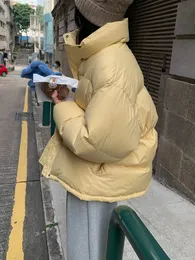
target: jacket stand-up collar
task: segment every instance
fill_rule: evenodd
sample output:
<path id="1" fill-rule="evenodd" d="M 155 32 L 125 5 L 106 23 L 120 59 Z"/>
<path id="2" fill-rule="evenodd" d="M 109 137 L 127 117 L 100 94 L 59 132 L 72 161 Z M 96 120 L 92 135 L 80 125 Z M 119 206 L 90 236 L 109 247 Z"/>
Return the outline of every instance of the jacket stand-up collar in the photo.
<path id="1" fill-rule="evenodd" d="M 78 69 L 82 61 L 87 59 L 96 53 L 109 46 L 115 43 L 119 42 L 124 43 L 129 41 L 128 19 L 125 19 L 125 20 L 117 22 L 109 23 L 99 29 L 90 35 L 82 41 L 80 45 L 76 45 L 76 37 L 77 31 L 71 32 L 73 33 L 64 34 L 65 47 L 68 59 L 73 75 L 77 78 L 78 73 Z"/>

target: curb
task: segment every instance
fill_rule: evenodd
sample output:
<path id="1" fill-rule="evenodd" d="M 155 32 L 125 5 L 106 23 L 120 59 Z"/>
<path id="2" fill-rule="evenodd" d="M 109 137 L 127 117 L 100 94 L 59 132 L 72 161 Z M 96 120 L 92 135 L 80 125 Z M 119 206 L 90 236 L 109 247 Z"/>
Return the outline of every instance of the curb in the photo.
<path id="1" fill-rule="evenodd" d="M 43 206 L 44 214 L 46 229 L 46 235 L 49 260 L 65 260 L 64 254 L 63 253 L 60 235 L 60 233 L 57 221 L 53 202 L 53 198 L 49 181 L 48 179 L 42 176 L 40 178 Z M 35 130 L 36 140 L 38 156 L 40 157 L 44 149 L 44 146 L 41 133 L 40 126 L 40 119 L 39 121 L 40 115 L 36 112 L 39 108 L 36 104 L 36 100 L 33 96 L 33 94 L 32 94 L 33 116 L 34 114 Z M 42 171 L 42 167 L 39 163 L 39 168 L 40 172 Z"/>

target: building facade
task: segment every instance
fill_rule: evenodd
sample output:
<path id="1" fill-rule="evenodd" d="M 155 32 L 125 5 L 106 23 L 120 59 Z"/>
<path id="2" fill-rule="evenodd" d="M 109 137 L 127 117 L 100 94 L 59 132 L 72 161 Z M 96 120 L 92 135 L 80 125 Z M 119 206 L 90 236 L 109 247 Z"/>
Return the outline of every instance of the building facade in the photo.
<path id="1" fill-rule="evenodd" d="M 52 12 L 52 14 L 54 18 L 54 27 L 53 25 L 54 31 L 54 47 L 55 59 L 60 61 L 60 62 L 62 66 L 63 73 L 68 76 L 71 76 L 71 72 L 69 67 L 64 49 L 63 33 L 64 34 L 74 30 L 75 28 L 74 18 L 75 8 L 74 0 L 55 0 L 54 4 L 54 8 Z"/>
<path id="2" fill-rule="evenodd" d="M 6 12 L 5 8 L 5 4 L 2 2 L 0 2 L 0 51 L 5 51 L 6 48 L 7 50 L 6 34 L 6 23 L 5 12 Z"/>
<path id="3" fill-rule="evenodd" d="M 150 0 L 136 0 L 129 9 L 127 13 L 129 20 L 130 40 L 129 47 L 136 57 L 144 75 L 146 88 L 147 88 L 156 105 L 159 117 L 157 128 L 159 135 L 159 146 L 154 165 L 154 176 L 161 182 L 182 194 L 195 203 L 195 116 L 195 29 L 194 25 L 195 9 L 195 0 L 171 0 L 167 1 L 161 0 L 156 1 Z M 74 18 L 74 12 L 75 8 L 73 0 L 56 0 L 53 12 L 54 22 L 54 41 L 56 59 L 61 60 L 64 74 L 71 75 L 68 65 L 63 45 L 63 34 L 71 31 L 75 29 Z"/>
<path id="4" fill-rule="evenodd" d="M 51 13 L 54 7 L 54 0 L 45 0 L 44 7 L 44 47 L 43 49 L 45 53 L 45 61 L 49 61 L 50 64 L 53 64 L 54 60 L 53 54 L 54 52 L 54 48 L 53 23 L 53 18 Z"/>
<path id="5" fill-rule="evenodd" d="M 157 128 L 159 135 L 159 145 L 154 167 L 154 171 L 155 177 L 161 182 L 182 194 L 195 203 L 195 145 L 194 147 L 195 137 L 195 36 L 194 17 L 195 17 L 195 0 L 170 0 L 166 2 L 162 0 L 156 1 L 152 1 L 136 0 L 128 12 L 130 23 L 130 33 L 131 39 L 129 45 L 136 57 L 141 67 L 144 74 L 146 86 L 152 97 L 156 105 L 159 117 Z"/>
<path id="6" fill-rule="evenodd" d="M 194 25 L 195 9 L 195 0 L 188 0 L 186 1 L 179 1 L 177 8 L 175 23 L 174 34 L 175 37 L 173 41 L 171 58 L 170 63 L 170 68 L 167 74 L 162 75 L 159 92 L 158 109 L 160 117 L 159 126 L 159 148 L 157 156 L 156 176 L 159 180 L 187 197 L 195 204 L 195 145 L 194 147 L 195 139 L 195 63 L 195 29 Z"/>
<path id="7" fill-rule="evenodd" d="M 7 60 L 10 61 L 11 61 L 12 52 L 14 47 L 15 37 L 15 29 L 13 23 L 13 15 L 9 0 L 2 0 L 4 1 L 0 1 L 0 61 L 1 63 Z"/>

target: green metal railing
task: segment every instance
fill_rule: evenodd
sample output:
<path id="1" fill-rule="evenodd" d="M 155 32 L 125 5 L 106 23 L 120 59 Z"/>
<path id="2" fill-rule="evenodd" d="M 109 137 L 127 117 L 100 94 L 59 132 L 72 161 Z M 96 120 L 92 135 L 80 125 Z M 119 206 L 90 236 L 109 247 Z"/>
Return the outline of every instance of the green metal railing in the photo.
<path id="1" fill-rule="evenodd" d="M 50 126 L 51 136 L 53 135 L 55 131 L 55 126 L 56 128 L 55 123 L 53 117 L 53 113 L 54 103 L 49 102 L 45 101 L 44 103 L 43 101 L 43 108 L 42 121 L 42 125 L 45 126 Z"/>
<path id="2" fill-rule="evenodd" d="M 113 211 L 112 218 L 110 224 L 108 238 L 107 256 L 106 260 L 122 260 L 124 247 L 125 235 L 136 253 L 139 259 L 144 260 L 170 260 L 170 259 L 160 246 L 152 235 L 135 212 L 130 208 L 126 206 L 119 206 Z"/>
<path id="3" fill-rule="evenodd" d="M 54 105 L 56 104 L 52 103 L 51 104 L 51 135 L 52 137 L 55 131 L 56 126 L 54 120 L 53 115 Z"/>
<path id="4" fill-rule="evenodd" d="M 49 102 L 43 102 L 43 108 L 42 121 L 42 125 L 44 126 L 48 126 L 50 125 L 51 109 L 51 103 Z"/>

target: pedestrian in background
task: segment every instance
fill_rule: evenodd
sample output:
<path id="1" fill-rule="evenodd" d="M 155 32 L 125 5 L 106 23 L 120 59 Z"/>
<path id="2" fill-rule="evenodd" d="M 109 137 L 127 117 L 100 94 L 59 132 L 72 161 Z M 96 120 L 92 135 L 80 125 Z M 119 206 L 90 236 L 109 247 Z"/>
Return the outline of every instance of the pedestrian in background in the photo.
<path id="1" fill-rule="evenodd" d="M 50 61 L 46 61 L 45 63 L 50 69 L 51 67 L 51 66 L 49 62 Z"/>
<path id="2" fill-rule="evenodd" d="M 55 61 L 55 62 L 53 66 L 53 70 L 56 72 L 62 72 L 61 65 L 62 64 L 58 61 Z"/>
<path id="3" fill-rule="evenodd" d="M 32 56 L 30 55 L 28 55 L 28 63 L 31 64 L 32 60 Z"/>
<path id="4" fill-rule="evenodd" d="M 128 20 L 123 18 L 128 7 L 133 0 L 112 0 L 108 1 L 86 0 L 75 0 L 77 8 L 75 15 L 75 20 L 79 31 L 64 35 L 66 52 L 73 75 L 79 79 L 79 85 L 75 95 L 75 102 L 62 102 L 57 98 L 58 92 L 54 91 L 53 98 L 56 105 L 54 109 L 54 119 L 56 123 L 57 131 L 50 141 L 40 161 L 43 165 L 43 174 L 48 177 L 60 182 L 68 192 L 67 198 L 67 260 L 105 260 L 108 230 L 111 213 L 116 206 L 118 202 L 143 195 L 148 189 L 152 175 L 152 162 L 154 158 L 157 146 L 157 134 L 154 128 L 157 121 L 156 109 L 151 98 L 144 85 L 144 78 L 136 59 L 126 44 L 129 40 Z"/>

